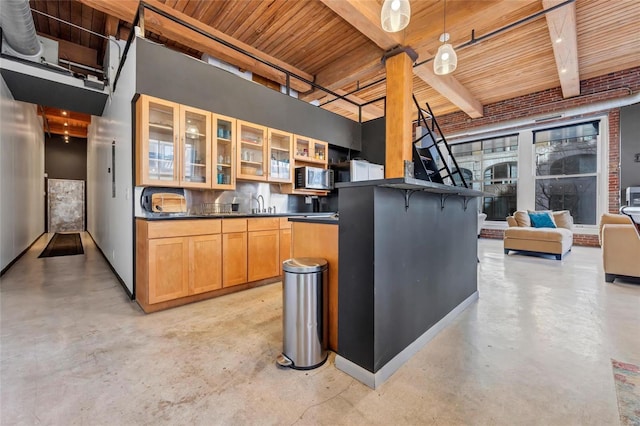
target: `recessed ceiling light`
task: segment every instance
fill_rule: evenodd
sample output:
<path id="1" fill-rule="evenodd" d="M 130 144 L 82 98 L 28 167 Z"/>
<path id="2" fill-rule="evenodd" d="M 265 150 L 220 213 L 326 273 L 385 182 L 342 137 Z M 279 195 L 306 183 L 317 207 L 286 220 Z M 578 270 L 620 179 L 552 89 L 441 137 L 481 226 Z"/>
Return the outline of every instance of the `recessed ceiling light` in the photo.
<path id="1" fill-rule="evenodd" d="M 566 68 L 562 68 L 561 71 L 561 73 L 566 73 L 567 71 L 567 69 Z"/>
<path id="2" fill-rule="evenodd" d="M 557 37 L 559 38 L 556 38 L 555 42 L 557 43 L 561 43 L 562 42 L 562 38 L 561 37 Z"/>
<path id="3" fill-rule="evenodd" d="M 68 123 L 66 122 L 65 121 L 64 126 L 68 126 Z"/>
<path id="4" fill-rule="evenodd" d="M 62 111 L 62 114 L 65 116 L 67 116 L 67 111 Z"/>
<path id="5" fill-rule="evenodd" d="M 64 133 L 67 134 L 69 133 L 68 130 L 65 130 Z"/>

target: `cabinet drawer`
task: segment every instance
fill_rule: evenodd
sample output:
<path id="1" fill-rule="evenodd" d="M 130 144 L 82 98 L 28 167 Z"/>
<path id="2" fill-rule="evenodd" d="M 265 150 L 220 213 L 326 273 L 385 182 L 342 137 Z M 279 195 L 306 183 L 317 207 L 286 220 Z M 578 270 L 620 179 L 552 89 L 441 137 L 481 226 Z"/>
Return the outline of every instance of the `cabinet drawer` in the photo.
<path id="1" fill-rule="evenodd" d="M 222 222 L 222 233 L 247 232 L 247 219 L 224 219 Z"/>
<path id="2" fill-rule="evenodd" d="M 291 222 L 289 222 L 289 218 L 287 217 L 283 217 L 281 218 L 280 219 L 279 228 L 282 229 L 291 229 Z"/>
<path id="3" fill-rule="evenodd" d="M 248 219 L 248 231 L 253 231 L 278 230 L 280 225 L 280 218 L 259 218 L 255 219 Z"/>
<path id="4" fill-rule="evenodd" d="M 202 219 L 198 220 L 181 220 L 151 221 L 147 222 L 148 226 L 148 239 L 169 237 L 188 236 L 193 236 L 207 234 L 219 234 L 221 231 L 221 220 Z"/>

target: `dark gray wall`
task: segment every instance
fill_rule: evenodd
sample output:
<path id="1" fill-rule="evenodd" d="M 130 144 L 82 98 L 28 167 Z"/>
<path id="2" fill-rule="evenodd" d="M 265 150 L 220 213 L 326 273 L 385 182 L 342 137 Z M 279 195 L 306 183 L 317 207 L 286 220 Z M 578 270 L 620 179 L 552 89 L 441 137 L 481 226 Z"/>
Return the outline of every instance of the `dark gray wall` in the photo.
<path id="1" fill-rule="evenodd" d="M 373 163 L 385 165 L 385 156 L 386 152 L 385 148 L 386 138 L 386 127 L 385 116 L 377 119 L 366 122 L 362 124 L 362 148 L 360 154 L 361 157 Z"/>
<path id="2" fill-rule="evenodd" d="M 87 139 L 83 138 L 69 138 L 69 143 L 65 143 L 63 136 L 59 135 L 53 135 L 50 137 L 45 137 L 45 173 L 52 179 L 61 179 L 86 180 L 87 176 Z"/>
<path id="3" fill-rule="evenodd" d="M 195 59 L 139 38 L 136 49 L 137 69 L 136 92 L 146 94 L 278 129 L 322 140 L 342 147 L 360 150 L 361 144 L 361 133 L 360 124 L 297 99 L 285 95 Z"/>
<path id="4" fill-rule="evenodd" d="M 339 273 L 340 293 L 338 301 L 339 333 L 338 351 L 340 355 L 374 373 L 477 290 L 477 214 L 474 208 L 464 208 L 463 197 L 449 196 L 442 209 L 440 195 L 419 191 L 411 195 L 409 208 L 405 210 L 405 192 L 397 189 L 368 186 L 339 189 L 340 218 L 339 239 L 340 266 Z"/>
<path id="5" fill-rule="evenodd" d="M 1 73 L 15 100 L 46 106 L 101 116 L 108 97 L 107 93 L 81 88 L 70 86 L 70 85 L 2 68 Z"/>
<path id="6" fill-rule="evenodd" d="M 640 154 L 640 103 L 621 108 L 620 113 L 621 160 L 620 173 L 621 205 L 626 205 L 626 188 L 630 186 L 640 186 L 640 162 L 635 162 L 635 156 Z"/>

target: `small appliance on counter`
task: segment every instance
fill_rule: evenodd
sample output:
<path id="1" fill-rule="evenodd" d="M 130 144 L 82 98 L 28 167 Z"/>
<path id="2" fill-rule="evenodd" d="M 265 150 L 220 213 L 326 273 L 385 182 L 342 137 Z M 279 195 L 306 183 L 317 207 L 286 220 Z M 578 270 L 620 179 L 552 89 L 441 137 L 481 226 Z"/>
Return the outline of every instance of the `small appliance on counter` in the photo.
<path id="1" fill-rule="evenodd" d="M 295 170 L 295 187 L 301 189 L 324 190 L 331 190 L 334 186 L 334 177 L 333 170 L 314 167 L 297 167 Z"/>
<path id="2" fill-rule="evenodd" d="M 631 186 L 626 189 L 626 200 L 627 206 L 636 207 L 640 207 L 640 186 Z"/>
<path id="3" fill-rule="evenodd" d="M 336 182 L 350 182 L 370 180 L 384 179 L 384 167 L 383 165 L 371 163 L 365 160 L 353 160 L 346 162 L 332 165 L 332 167 L 337 173 Z"/>
<path id="4" fill-rule="evenodd" d="M 187 213 L 187 204 L 183 188 L 167 188 L 145 187 L 143 190 L 141 197 L 141 204 L 144 211 L 151 213 Z"/>

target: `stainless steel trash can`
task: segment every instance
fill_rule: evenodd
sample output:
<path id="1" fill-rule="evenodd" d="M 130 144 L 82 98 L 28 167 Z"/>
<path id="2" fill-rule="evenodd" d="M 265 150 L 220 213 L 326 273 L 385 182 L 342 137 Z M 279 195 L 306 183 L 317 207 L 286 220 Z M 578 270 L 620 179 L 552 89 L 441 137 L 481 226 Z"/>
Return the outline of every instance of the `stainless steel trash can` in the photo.
<path id="1" fill-rule="evenodd" d="M 328 267 L 326 259 L 316 258 L 293 258 L 283 262 L 284 279 L 283 284 L 283 353 L 278 356 L 277 362 L 280 366 L 306 370 L 321 366 L 326 360 L 328 355 L 327 348 L 328 329 L 327 325 L 327 288 L 328 282 L 327 275 Z"/>

